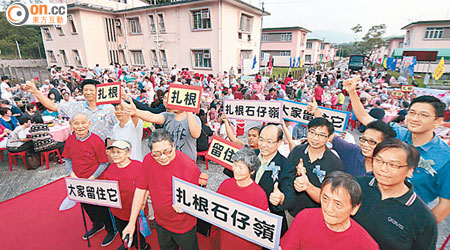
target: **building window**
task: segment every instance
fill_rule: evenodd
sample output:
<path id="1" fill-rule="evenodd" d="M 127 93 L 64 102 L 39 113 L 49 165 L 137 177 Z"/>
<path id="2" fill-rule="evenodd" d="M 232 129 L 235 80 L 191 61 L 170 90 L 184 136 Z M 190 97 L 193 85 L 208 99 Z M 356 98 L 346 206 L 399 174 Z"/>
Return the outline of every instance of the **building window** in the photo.
<path id="1" fill-rule="evenodd" d="M 240 24 L 239 31 L 250 33 L 251 31 L 251 29 L 252 17 L 244 14 L 241 14 L 240 20 Z"/>
<path id="2" fill-rule="evenodd" d="M 152 66 L 155 67 L 159 67 L 159 64 L 157 55 L 156 50 L 151 50 Z"/>
<path id="3" fill-rule="evenodd" d="M 69 64 L 68 61 L 66 54 L 64 50 L 60 50 L 59 52 L 61 57 L 62 57 L 62 58 L 64 65 L 68 65 Z"/>
<path id="4" fill-rule="evenodd" d="M 444 28 L 426 28 L 425 37 L 425 39 L 441 39 L 443 38 Z"/>
<path id="5" fill-rule="evenodd" d="M 116 31 L 118 35 L 123 35 L 123 32 L 121 24 L 121 20 L 119 19 L 115 19 L 115 23 Z"/>
<path id="6" fill-rule="evenodd" d="M 135 51 L 130 51 L 132 56 L 131 55 L 132 59 L 133 65 L 140 66 L 144 66 L 145 64 L 142 51 L 141 50 L 137 50 Z"/>
<path id="7" fill-rule="evenodd" d="M 211 23 L 210 14 L 210 10 L 207 8 L 204 9 L 192 11 L 193 23 L 193 30 L 204 30 L 211 29 Z"/>
<path id="8" fill-rule="evenodd" d="M 150 29 L 152 33 L 156 33 L 156 29 L 155 20 L 153 15 L 149 15 L 150 27 Z"/>
<path id="9" fill-rule="evenodd" d="M 262 36 L 262 41 L 268 41 L 268 34 L 267 33 L 263 33 Z"/>
<path id="10" fill-rule="evenodd" d="M 192 53 L 193 53 L 194 61 L 194 67 L 197 68 L 211 68 L 211 57 L 210 50 L 193 50 Z"/>
<path id="11" fill-rule="evenodd" d="M 76 66 L 81 67 L 82 67 L 82 63 L 78 50 L 72 50 L 72 51 L 74 58 Z"/>
<path id="12" fill-rule="evenodd" d="M 324 57 L 324 54 L 319 54 L 319 58 L 321 61 Z"/>
<path id="13" fill-rule="evenodd" d="M 167 58 L 165 50 L 160 50 L 160 55 L 161 63 L 163 68 L 168 68 L 168 65 Z"/>
<path id="14" fill-rule="evenodd" d="M 399 42 L 399 48 L 403 48 L 403 42 Z"/>
<path id="15" fill-rule="evenodd" d="M 58 34 L 58 35 L 63 36 L 64 34 L 63 30 L 62 29 L 61 25 L 55 25 L 55 28 Z"/>
<path id="16" fill-rule="evenodd" d="M 56 59 L 56 58 L 53 51 L 52 50 L 48 50 L 47 53 L 48 57 L 50 61 L 51 62 L 55 62 L 53 63 L 57 62 Z"/>
<path id="17" fill-rule="evenodd" d="M 162 13 L 158 13 L 160 14 L 157 14 L 158 18 L 159 31 L 163 33 L 166 32 L 165 24 L 164 19 L 164 17 Z"/>
<path id="18" fill-rule="evenodd" d="M 325 48 L 325 44 L 321 44 L 321 50 L 324 50 Z"/>
<path id="19" fill-rule="evenodd" d="M 52 38 L 51 34 L 49 30 L 49 28 L 42 28 L 42 33 L 43 33 L 46 40 L 52 40 Z"/>
<path id="20" fill-rule="evenodd" d="M 280 56 L 291 56 L 291 51 L 280 51 Z"/>
<path id="21" fill-rule="evenodd" d="M 77 32 L 77 30 L 74 22 L 73 17 L 72 15 L 68 15 L 67 17 L 69 26 L 70 28 L 70 30 L 72 34 L 76 34 Z"/>
<path id="22" fill-rule="evenodd" d="M 306 49 L 312 49 L 312 42 L 307 42 L 306 45 Z"/>
<path id="23" fill-rule="evenodd" d="M 281 33 L 281 41 L 292 41 L 292 33 Z"/>
<path id="24" fill-rule="evenodd" d="M 311 55 L 305 55 L 305 61 L 310 62 L 311 62 Z"/>
<path id="25" fill-rule="evenodd" d="M 139 22 L 139 18 L 137 17 L 133 18 L 129 18 L 128 21 L 130 30 L 130 34 L 141 34 L 141 27 Z"/>

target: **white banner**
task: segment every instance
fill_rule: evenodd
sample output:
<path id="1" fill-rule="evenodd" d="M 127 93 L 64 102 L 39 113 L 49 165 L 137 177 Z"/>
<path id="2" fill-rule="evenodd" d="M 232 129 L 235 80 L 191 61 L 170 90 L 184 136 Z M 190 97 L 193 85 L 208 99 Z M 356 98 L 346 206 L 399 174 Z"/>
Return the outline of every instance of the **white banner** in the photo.
<path id="1" fill-rule="evenodd" d="M 175 204 L 186 213 L 201 219 L 249 241 L 269 249 L 278 249 L 281 230 L 282 217 L 219 194 L 207 189 L 203 188 L 173 177 L 173 204 Z"/>
<path id="2" fill-rule="evenodd" d="M 281 123 L 281 113 L 282 103 L 277 101 L 269 101 L 247 100 L 228 100 L 224 100 L 224 111 L 226 115 L 227 119 L 250 120 L 265 122 L 270 123 Z"/>
<path id="3" fill-rule="evenodd" d="M 85 203 L 102 206 L 118 208 L 122 208 L 118 183 L 117 181 L 99 180 L 93 180 L 77 178 L 72 178 L 66 177 L 65 179 L 67 191 L 68 196 L 70 200 Z"/>
<path id="4" fill-rule="evenodd" d="M 313 114 L 307 112 L 307 104 L 288 100 L 283 99 L 279 99 L 283 102 L 283 107 L 282 118 L 288 120 L 304 124 L 308 124 L 314 118 Z M 330 109 L 322 107 L 318 107 L 324 118 L 325 118 L 333 124 L 336 132 L 344 132 L 346 129 L 349 117 L 350 117 L 350 113 L 345 111 Z"/>
<path id="5" fill-rule="evenodd" d="M 449 90 L 445 90 L 426 88 L 421 88 L 415 87 L 414 90 L 414 92 L 417 96 L 428 95 L 434 96 L 442 100 L 445 96 L 450 95 L 450 91 Z"/>

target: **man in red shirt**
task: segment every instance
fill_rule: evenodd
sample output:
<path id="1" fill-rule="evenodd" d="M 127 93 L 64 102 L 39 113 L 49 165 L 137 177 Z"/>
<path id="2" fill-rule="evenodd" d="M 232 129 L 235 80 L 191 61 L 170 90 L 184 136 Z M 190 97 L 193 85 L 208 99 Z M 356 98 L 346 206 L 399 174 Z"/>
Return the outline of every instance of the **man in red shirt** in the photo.
<path id="1" fill-rule="evenodd" d="M 321 185 L 321 208 L 311 208 L 302 210 L 295 218 L 287 232 L 281 240 L 281 249 L 286 250 L 300 249 L 303 250 L 325 250 L 329 249 L 344 250 L 379 250 L 379 246 L 366 230 L 349 216 L 355 215 L 360 206 L 362 198 L 362 193 L 361 188 L 354 178 L 348 174 L 338 171 L 334 171 L 327 175 L 324 179 Z"/>
<path id="2" fill-rule="evenodd" d="M 316 86 L 316 88 L 314 90 L 314 97 L 316 101 L 319 106 L 322 106 L 322 101 L 323 89 L 323 85 L 322 83 L 318 83 Z"/>
<path id="3" fill-rule="evenodd" d="M 181 211 L 178 207 L 173 205 L 172 198 L 172 176 L 173 176 L 194 184 L 198 184 L 199 177 L 201 172 L 195 162 L 185 154 L 175 149 L 174 140 L 170 133 L 163 129 L 157 129 L 152 134 L 149 144 L 151 151 L 143 160 L 144 172 L 137 181 L 129 223 L 122 232 L 123 238 L 130 234 L 131 241 L 135 230 L 135 224 L 139 211 L 144 201 L 145 193 L 148 189 L 151 198 L 154 211 L 159 244 L 162 249 L 179 249 L 180 246 L 182 250 L 198 250 L 197 231 L 196 224 L 198 223 L 196 218 Z"/>
<path id="4" fill-rule="evenodd" d="M 65 160 L 65 165 L 70 177 L 74 178 L 97 179 L 104 171 L 108 165 L 108 161 L 103 140 L 97 135 L 90 132 L 89 129 L 92 123 L 85 114 L 80 113 L 74 115 L 71 121 L 71 126 L 74 133 L 66 139 L 64 150 L 62 156 Z M 106 207 L 81 203 L 93 223 L 93 228 L 82 237 L 85 240 L 91 237 L 106 227 L 107 234 L 101 245 L 106 246 L 110 244 L 114 239 L 117 233 L 112 223 L 110 210 Z"/>

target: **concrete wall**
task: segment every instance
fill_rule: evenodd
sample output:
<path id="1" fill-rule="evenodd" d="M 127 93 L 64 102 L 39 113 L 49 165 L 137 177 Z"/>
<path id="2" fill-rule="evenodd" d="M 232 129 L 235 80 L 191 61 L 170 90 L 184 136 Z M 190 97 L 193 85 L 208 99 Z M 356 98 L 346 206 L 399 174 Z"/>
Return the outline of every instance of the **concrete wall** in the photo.
<path id="1" fill-rule="evenodd" d="M 30 80 L 36 77 L 38 77 L 41 82 L 45 80 L 45 79 L 49 79 L 49 72 L 46 67 L 47 65 L 46 60 L 42 59 L 0 59 L 0 76 L 6 75 L 13 79 L 20 80 Z"/>

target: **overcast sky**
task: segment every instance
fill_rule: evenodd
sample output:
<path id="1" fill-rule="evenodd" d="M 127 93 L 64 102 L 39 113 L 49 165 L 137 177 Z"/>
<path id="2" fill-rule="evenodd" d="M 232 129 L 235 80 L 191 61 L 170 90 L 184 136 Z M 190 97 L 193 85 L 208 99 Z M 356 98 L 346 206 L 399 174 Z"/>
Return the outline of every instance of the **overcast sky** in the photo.
<path id="1" fill-rule="evenodd" d="M 263 26 L 268 27 L 293 26 L 300 26 L 312 31 L 312 33 L 308 34 L 308 38 L 325 38 L 325 40 L 336 43 L 347 42 L 352 42 L 355 38 L 351 28 L 360 23 L 363 27 L 363 33 L 364 35 L 371 26 L 384 23 L 387 27 L 385 36 L 404 35 L 405 31 L 400 29 L 411 22 L 422 20 L 450 20 L 450 0 L 264 0 L 265 10 L 272 14 L 268 17 L 264 17 Z M 261 0 L 243 0 L 259 7 L 261 6 Z"/>

